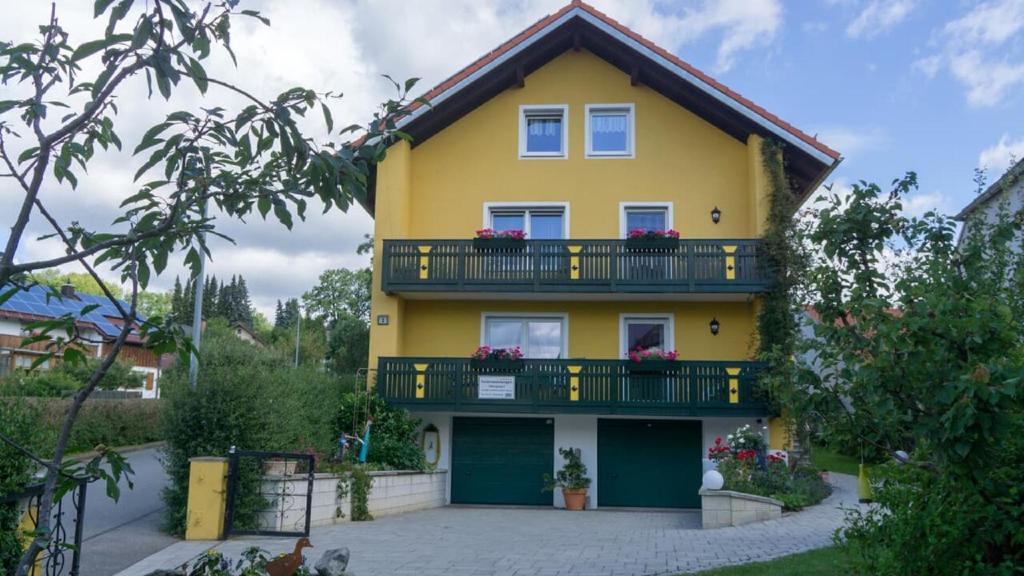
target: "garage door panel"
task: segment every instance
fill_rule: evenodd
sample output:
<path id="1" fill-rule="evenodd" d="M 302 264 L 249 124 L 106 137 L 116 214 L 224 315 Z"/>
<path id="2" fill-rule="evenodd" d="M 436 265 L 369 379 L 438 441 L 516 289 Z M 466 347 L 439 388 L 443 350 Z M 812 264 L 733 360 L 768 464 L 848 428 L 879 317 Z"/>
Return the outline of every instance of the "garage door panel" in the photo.
<path id="1" fill-rule="evenodd" d="M 697 421 L 602 419 L 598 422 L 598 506 L 697 508 L 701 505 L 698 493 L 701 479 L 701 423 Z"/>
<path id="2" fill-rule="evenodd" d="M 453 424 L 452 469 L 452 503 L 480 504 L 552 505 L 552 494 L 543 490 L 543 474 L 550 474 L 553 468 L 554 427 L 551 419 L 535 418 L 455 418 Z"/>

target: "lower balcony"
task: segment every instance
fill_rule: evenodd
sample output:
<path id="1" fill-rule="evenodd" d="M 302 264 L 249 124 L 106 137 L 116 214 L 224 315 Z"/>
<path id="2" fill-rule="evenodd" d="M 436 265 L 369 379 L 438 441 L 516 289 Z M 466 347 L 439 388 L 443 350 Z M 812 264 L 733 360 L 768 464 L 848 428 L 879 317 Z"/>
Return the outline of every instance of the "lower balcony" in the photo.
<path id="1" fill-rule="evenodd" d="M 704 361 L 684 361 L 653 365 L 637 364 L 620 360 L 589 360 L 585 359 L 529 360 L 503 365 L 475 365 L 467 358 L 418 357 L 379 358 L 376 376 L 376 391 L 389 403 L 415 411 L 435 411 L 509 413 L 566 413 L 689 416 L 721 416 L 756 417 L 769 415 L 764 401 L 755 391 L 757 375 L 765 365 L 756 362 Z"/>

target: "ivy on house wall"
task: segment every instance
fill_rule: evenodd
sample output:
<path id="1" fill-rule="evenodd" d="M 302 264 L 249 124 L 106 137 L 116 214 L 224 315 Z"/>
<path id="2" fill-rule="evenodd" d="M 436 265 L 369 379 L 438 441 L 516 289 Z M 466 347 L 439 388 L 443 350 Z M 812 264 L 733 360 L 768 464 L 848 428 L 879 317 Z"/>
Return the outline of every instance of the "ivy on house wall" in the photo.
<path id="1" fill-rule="evenodd" d="M 762 306 L 758 318 L 759 356 L 763 357 L 767 355 L 788 358 L 794 354 L 797 328 L 796 315 L 798 311 L 794 301 L 794 294 L 802 264 L 798 244 L 794 214 L 796 203 L 786 177 L 781 144 L 773 139 L 765 139 L 762 143 L 762 160 L 769 190 L 769 209 L 763 243 L 764 251 L 761 260 L 773 281 L 771 288 L 763 297 Z"/>

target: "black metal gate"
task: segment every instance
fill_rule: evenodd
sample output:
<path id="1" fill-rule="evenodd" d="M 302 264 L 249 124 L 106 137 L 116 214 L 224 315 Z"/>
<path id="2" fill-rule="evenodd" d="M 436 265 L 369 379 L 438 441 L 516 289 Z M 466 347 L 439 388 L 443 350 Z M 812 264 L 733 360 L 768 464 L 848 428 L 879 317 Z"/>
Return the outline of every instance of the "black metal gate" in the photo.
<path id="1" fill-rule="evenodd" d="M 315 468 L 315 459 L 312 454 L 257 451 L 239 451 L 232 448 L 228 455 L 228 475 L 224 533 L 226 538 L 234 535 L 295 536 L 308 536 L 310 530 Z"/>
<path id="2" fill-rule="evenodd" d="M 33 573 L 42 576 L 79 576 L 80 560 L 87 485 L 87 480 L 79 480 L 76 484 L 62 499 L 55 502 L 52 511 L 52 537 L 47 546 L 37 557 L 37 570 Z M 45 485 L 41 483 L 26 486 L 21 492 L 0 496 L 0 506 L 11 506 L 21 513 L 27 515 L 28 524 L 38 526 L 38 512 Z M 69 538 L 69 527 L 65 521 L 69 514 L 73 525 Z"/>

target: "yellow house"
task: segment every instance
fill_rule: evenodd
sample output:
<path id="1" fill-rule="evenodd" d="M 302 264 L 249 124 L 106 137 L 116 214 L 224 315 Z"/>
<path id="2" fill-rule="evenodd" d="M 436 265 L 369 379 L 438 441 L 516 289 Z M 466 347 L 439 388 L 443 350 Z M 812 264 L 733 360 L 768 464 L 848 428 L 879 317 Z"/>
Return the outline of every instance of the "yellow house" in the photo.
<path id="1" fill-rule="evenodd" d="M 757 259 L 770 201 L 761 143 L 768 137 L 782 143 L 788 177 L 801 200 L 839 163 L 839 154 L 584 3 L 574 2 L 527 29 L 427 93 L 431 106 L 419 106 L 400 126 L 414 141 L 393 143 L 374 176 L 364 205 L 376 217 L 370 367 L 378 393 L 422 418 L 431 461 L 448 471 L 451 503 L 563 505 L 561 495 L 542 492 L 542 475 L 561 468 L 560 447 L 578 448 L 592 478 L 588 506 L 698 507 L 703 458 L 714 439 L 744 424 L 766 426 L 770 415 L 755 394 L 756 315 L 769 278 Z"/>

